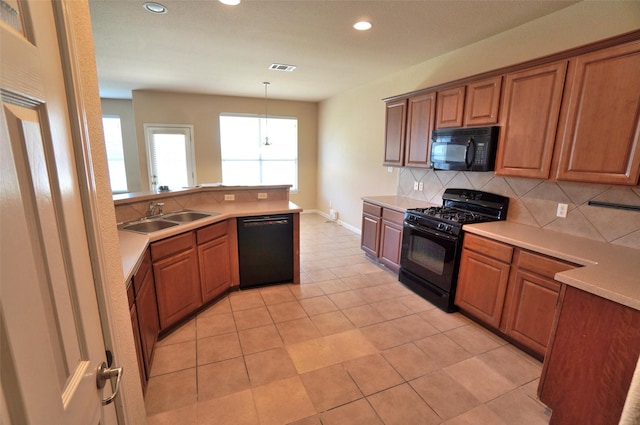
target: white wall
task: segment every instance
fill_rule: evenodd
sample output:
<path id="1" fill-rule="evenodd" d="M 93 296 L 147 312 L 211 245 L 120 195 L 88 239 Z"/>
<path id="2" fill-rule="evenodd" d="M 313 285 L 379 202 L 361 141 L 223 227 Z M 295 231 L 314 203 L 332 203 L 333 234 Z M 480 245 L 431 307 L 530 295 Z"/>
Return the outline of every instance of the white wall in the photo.
<path id="1" fill-rule="evenodd" d="M 340 214 L 340 219 L 348 225 L 361 228 L 362 196 L 395 195 L 399 184 L 397 169 L 390 173 L 383 165 L 385 108 L 382 98 L 409 92 L 565 50 L 640 28 L 640 2 L 634 1 L 613 2 L 585 1 L 485 40 L 457 50 L 336 96 L 321 103 L 319 112 L 318 187 L 317 209 L 328 213 L 329 201 Z"/>

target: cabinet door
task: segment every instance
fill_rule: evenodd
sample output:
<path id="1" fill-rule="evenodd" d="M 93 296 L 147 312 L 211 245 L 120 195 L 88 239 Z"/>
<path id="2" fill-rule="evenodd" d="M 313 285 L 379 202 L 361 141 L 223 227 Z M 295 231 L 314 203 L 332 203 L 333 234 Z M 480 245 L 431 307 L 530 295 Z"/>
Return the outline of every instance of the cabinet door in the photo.
<path id="1" fill-rule="evenodd" d="M 509 74 L 505 76 L 504 91 L 501 103 L 500 133 L 496 161 L 496 175 L 526 177 L 544 179 L 549 178 L 562 96 L 567 64 L 565 61 Z"/>
<path id="2" fill-rule="evenodd" d="M 569 180 L 598 183 L 636 185 L 640 176 L 640 41 L 584 55 L 573 60 L 571 65 L 574 69 L 572 80 L 568 85 L 566 98 L 568 102 L 567 112 L 561 126 L 562 146 L 557 176 L 557 180 Z"/>
<path id="3" fill-rule="evenodd" d="M 398 272 L 400 267 L 400 256 L 402 241 L 402 226 L 387 220 L 382 220 L 381 227 L 380 262 L 395 272 Z"/>
<path id="4" fill-rule="evenodd" d="M 441 128 L 462 127 L 463 123 L 463 119 L 465 95 L 465 86 L 461 86 L 445 90 L 438 91 L 437 96 L 436 128 Z"/>
<path id="5" fill-rule="evenodd" d="M 510 265 L 467 249 L 463 249 L 459 273 L 455 302 L 459 307 L 483 322 L 495 328 L 499 328 L 507 288 Z"/>
<path id="6" fill-rule="evenodd" d="M 203 302 L 210 301 L 231 287 L 231 264 L 228 238 L 226 235 L 198 246 L 198 251 L 201 289 Z"/>
<path id="7" fill-rule="evenodd" d="M 429 151 L 431 134 L 434 125 L 435 115 L 435 92 L 412 97 L 408 101 L 408 108 L 405 162 L 405 166 L 420 167 L 430 167 Z"/>
<path id="8" fill-rule="evenodd" d="M 502 81 L 502 77 L 498 76 L 490 79 L 470 83 L 467 85 L 464 111 L 465 113 L 464 122 L 465 126 L 488 125 L 498 123 L 498 116 Z"/>
<path id="9" fill-rule="evenodd" d="M 144 365 L 148 375 L 150 374 L 154 349 L 160 328 L 155 287 L 152 271 L 150 269 L 145 276 L 140 289 L 136 298 L 136 304 L 140 329 L 140 336 L 143 353 Z"/>
<path id="10" fill-rule="evenodd" d="M 133 305 L 130 310 L 130 314 L 132 325 L 134 338 L 134 342 L 136 350 L 136 354 L 138 362 L 139 372 L 143 394 L 146 392 L 147 379 L 147 375 L 145 371 L 144 360 L 139 329 L 139 322 L 136 307 L 137 306 Z"/>
<path id="11" fill-rule="evenodd" d="M 363 215 L 361 241 L 361 248 L 369 255 L 376 258 L 379 256 L 379 246 L 381 222 L 381 218 L 365 213 Z"/>
<path id="12" fill-rule="evenodd" d="M 386 166 L 402 166 L 404 158 L 406 118 L 406 111 L 407 99 L 398 100 L 386 103 L 386 119 L 385 142 L 385 155 L 383 164 Z"/>
<path id="13" fill-rule="evenodd" d="M 200 289 L 197 254 L 195 248 L 181 253 L 153 263 L 153 267 L 158 301 L 158 309 L 161 329 L 165 329 L 194 311 L 202 305 Z"/>
<path id="14" fill-rule="evenodd" d="M 550 424 L 582 424 L 599 425 L 618 424 L 640 354 L 640 311 L 616 303 L 566 285 L 553 332 L 552 339 L 544 364 L 538 391 L 541 400 L 553 410 Z"/>
<path id="15" fill-rule="evenodd" d="M 512 338 L 535 352 L 541 359 L 545 355 L 554 318 L 560 288 L 560 284 L 551 279 L 540 276 L 520 269 L 516 269 L 511 279 L 510 306 L 507 316 L 505 333 Z"/>

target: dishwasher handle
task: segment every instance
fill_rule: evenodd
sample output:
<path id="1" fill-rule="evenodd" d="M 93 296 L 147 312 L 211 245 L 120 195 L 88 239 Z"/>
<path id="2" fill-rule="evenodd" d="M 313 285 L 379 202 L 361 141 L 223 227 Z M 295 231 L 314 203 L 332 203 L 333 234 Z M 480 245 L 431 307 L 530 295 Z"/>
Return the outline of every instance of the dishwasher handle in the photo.
<path id="1" fill-rule="evenodd" d="M 289 216 L 266 216 L 262 217 L 257 217 L 245 218 L 241 220 L 241 225 L 244 227 L 269 226 L 272 225 L 285 225 L 289 224 L 290 220 Z"/>

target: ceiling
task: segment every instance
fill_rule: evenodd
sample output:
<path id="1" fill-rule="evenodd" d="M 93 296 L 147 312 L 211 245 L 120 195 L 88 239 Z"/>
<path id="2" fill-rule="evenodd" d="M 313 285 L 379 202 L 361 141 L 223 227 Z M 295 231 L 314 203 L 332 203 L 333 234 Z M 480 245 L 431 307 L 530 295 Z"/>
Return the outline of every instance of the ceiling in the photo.
<path id="1" fill-rule="evenodd" d="M 168 8 L 168 14 L 154 15 L 142 8 L 144 0 L 89 0 L 101 98 L 131 98 L 131 91 L 138 89 L 254 97 L 264 97 L 264 81 L 269 81 L 268 98 L 319 101 L 499 33 L 567 7 L 577 1 L 552 0 L 465 1 L 459 0 L 387 0 L 377 1 L 355 0 L 243 0 L 239 6 L 226 6 L 215 0 L 156 0 Z M 374 28 L 364 32 L 353 30 L 352 25 L 361 18 L 371 21 Z M 293 72 L 273 71 L 268 69 L 272 62 L 298 66 Z"/>

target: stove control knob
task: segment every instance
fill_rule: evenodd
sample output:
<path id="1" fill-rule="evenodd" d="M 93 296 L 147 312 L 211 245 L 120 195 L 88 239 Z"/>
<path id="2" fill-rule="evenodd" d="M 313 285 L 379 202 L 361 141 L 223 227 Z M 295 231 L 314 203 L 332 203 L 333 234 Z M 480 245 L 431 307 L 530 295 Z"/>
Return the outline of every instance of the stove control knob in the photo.
<path id="1" fill-rule="evenodd" d="M 452 230 L 452 225 L 447 225 L 445 229 L 448 233 L 449 232 Z"/>
<path id="2" fill-rule="evenodd" d="M 438 223 L 437 225 L 437 229 L 440 230 L 444 230 L 445 228 L 445 224 L 443 223 Z"/>

